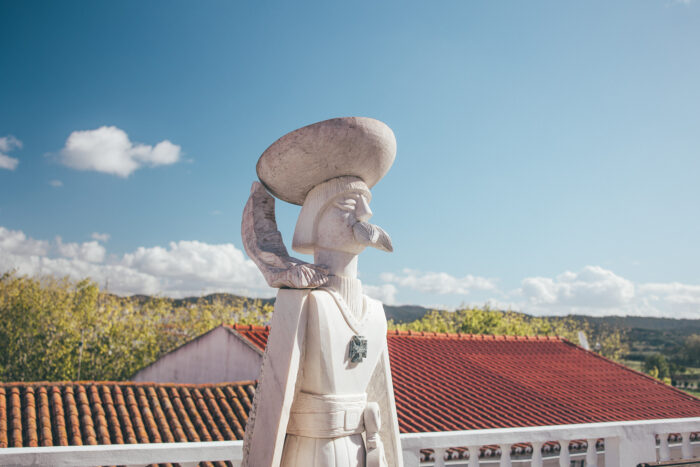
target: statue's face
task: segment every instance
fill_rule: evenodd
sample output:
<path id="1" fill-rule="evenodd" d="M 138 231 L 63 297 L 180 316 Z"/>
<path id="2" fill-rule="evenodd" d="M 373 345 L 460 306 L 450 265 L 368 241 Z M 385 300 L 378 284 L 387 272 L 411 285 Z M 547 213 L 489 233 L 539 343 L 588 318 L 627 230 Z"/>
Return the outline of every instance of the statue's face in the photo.
<path id="1" fill-rule="evenodd" d="M 367 222 L 373 216 L 367 198 L 360 192 L 346 192 L 335 197 L 321 214 L 316 227 L 315 247 L 355 254 L 360 254 L 366 246 L 372 246 L 387 251 L 392 251 L 390 238 L 382 229 Z"/>

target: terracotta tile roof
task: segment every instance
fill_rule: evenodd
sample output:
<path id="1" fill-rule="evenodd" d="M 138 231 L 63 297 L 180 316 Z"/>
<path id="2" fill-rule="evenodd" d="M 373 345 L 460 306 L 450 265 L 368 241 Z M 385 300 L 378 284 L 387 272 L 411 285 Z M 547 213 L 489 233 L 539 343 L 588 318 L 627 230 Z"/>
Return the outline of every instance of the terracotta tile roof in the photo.
<path id="1" fill-rule="evenodd" d="M 388 343 L 400 430 L 404 432 L 421 432 L 534 426 L 632 420 L 695 417 L 700 416 L 700 400 L 643 374 L 636 372 L 558 337 L 523 337 L 389 331 Z M 269 334 L 269 327 L 232 325 L 234 330 L 263 350 Z"/>
<path id="2" fill-rule="evenodd" d="M 268 336 L 269 336 L 270 326 L 240 325 L 235 324 L 231 325 L 223 325 L 235 331 L 246 338 L 260 350 L 264 352 Z"/>
<path id="3" fill-rule="evenodd" d="M 0 383 L 0 448 L 17 447 L 174 442 L 235 440 L 242 439 L 255 389 L 254 382 L 207 384 L 136 383 L 128 382 L 66 382 L 62 383 L 39 382 L 35 383 Z"/>
<path id="4" fill-rule="evenodd" d="M 700 416 L 700 400 L 555 337 L 513 337 L 404 332 L 389 332 L 388 341 L 401 432 L 449 431 L 454 430 Z M 254 383 L 188 384 L 113 382 L 40 383 L 0 383 L 0 447 L 174 442 L 242 439 L 254 392 Z M 233 329 L 263 351 L 269 332 L 269 327 L 233 325 Z M 468 455 L 463 447 L 447 451 L 448 459 L 463 459 Z M 499 456 L 498 446 L 483 446 L 480 457 Z M 513 456 L 532 450 L 527 443 L 512 446 Z M 572 450 L 585 449 L 585 441 L 572 441 Z M 423 460 L 432 459 L 432 450 L 422 450 Z M 545 451 L 559 450 L 557 443 L 547 443 Z"/>

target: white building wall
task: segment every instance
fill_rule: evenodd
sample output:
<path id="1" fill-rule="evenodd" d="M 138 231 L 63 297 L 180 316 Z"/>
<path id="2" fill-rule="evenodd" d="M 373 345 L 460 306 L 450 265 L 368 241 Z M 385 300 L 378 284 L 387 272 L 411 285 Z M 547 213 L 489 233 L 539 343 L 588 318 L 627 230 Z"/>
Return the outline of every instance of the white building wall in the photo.
<path id="1" fill-rule="evenodd" d="M 219 326 L 211 331 L 187 343 L 162 357 L 152 364 L 136 373 L 131 380 L 137 382 L 207 383 L 232 382 L 258 379 L 262 362 L 262 353 L 233 331 L 223 326 Z"/>

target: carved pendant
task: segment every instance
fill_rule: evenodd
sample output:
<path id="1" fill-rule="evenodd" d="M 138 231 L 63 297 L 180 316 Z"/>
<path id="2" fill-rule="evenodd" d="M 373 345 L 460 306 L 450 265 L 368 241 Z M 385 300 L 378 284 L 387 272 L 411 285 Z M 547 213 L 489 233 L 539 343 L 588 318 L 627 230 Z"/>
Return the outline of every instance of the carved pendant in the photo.
<path id="1" fill-rule="evenodd" d="M 352 337 L 350 342 L 349 355 L 351 362 L 356 363 L 360 362 L 367 357 L 367 339 L 363 336 L 356 335 Z"/>

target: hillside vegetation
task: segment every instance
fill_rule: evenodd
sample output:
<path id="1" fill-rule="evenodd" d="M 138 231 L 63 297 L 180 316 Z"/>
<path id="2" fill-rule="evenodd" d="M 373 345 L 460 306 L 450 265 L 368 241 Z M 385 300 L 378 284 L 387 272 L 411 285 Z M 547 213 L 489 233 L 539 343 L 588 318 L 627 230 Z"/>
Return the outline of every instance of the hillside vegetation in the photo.
<path id="1" fill-rule="evenodd" d="M 123 380 L 169 351 L 222 323 L 268 324 L 273 310 L 274 299 L 255 300 L 228 294 L 215 294 L 204 297 L 177 299 L 145 296 L 119 297 L 102 290 L 91 280 L 75 281 L 50 277 L 32 278 L 11 272 L 0 275 L 0 381 Z M 462 309 L 454 312 L 429 310 L 421 307 L 387 307 L 390 328 L 403 330 L 518 335 L 559 335 L 578 344 L 578 332 L 583 330 L 593 348 L 604 356 L 618 360 L 636 359 L 639 368 L 661 378 L 669 377 L 683 365 L 692 366 L 700 359 L 700 332 L 693 333 L 700 325 L 700 320 L 686 320 L 682 328 L 685 335 L 668 342 L 663 337 L 678 331 L 667 323 L 658 330 L 622 327 L 625 318 L 592 318 L 581 316 L 557 317 L 535 317 L 517 312 L 493 310 L 487 306 Z M 658 338 L 663 345 L 652 347 L 637 340 L 640 335 Z M 658 359 L 657 354 L 662 355 L 665 363 Z M 642 321 L 646 326 L 654 321 Z"/>
<path id="2" fill-rule="evenodd" d="M 23 277 L 11 272 L 0 275 L 0 381 L 124 380 L 165 353 L 222 323 L 262 324 L 269 321 L 272 305 L 237 297 L 225 300 L 203 298 L 184 302 L 155 297 L 122 298 L 99 290 L 98 286 L 89 280 L 74 281 L 49 277 L 35 278 Z"/>

